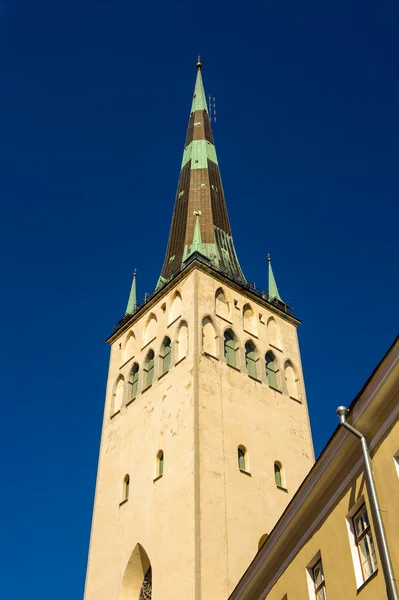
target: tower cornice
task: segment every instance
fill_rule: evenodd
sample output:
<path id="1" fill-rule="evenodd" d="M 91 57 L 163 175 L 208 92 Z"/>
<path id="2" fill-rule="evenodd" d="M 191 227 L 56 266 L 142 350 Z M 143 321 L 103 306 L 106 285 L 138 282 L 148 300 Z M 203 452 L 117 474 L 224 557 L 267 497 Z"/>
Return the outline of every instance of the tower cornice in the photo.
<path id="1" fill-rule="evenodd" d="M 107 343 L 111 344 L 116 340 L 147 312 L 151 310 L 162 298 L 166 297 L 173 288 L 179 285 L 182 280 L 186 278 L 196 269 L 200 270 L 225 285 L 245 296 L 249 301 L 254 302 L 292 324 L 296 327 L 301 324 L 301 320 L 294 316 L 291 308 L 282 302 L 268 300 L 267 292 L 257 290 L 248 284 L 244 284 L 231 278 L 225 274 L 217 271 L 203 261 L 203 257 L 200 253 L 195 252 L 182 269 L 168 282 L 162 287 L 155 291 L 153 295 L 145 302 L 138 306 L 137 310 L 133 315 L 126 314 L 115 326 L 114 332 L 106 339 Z"/>

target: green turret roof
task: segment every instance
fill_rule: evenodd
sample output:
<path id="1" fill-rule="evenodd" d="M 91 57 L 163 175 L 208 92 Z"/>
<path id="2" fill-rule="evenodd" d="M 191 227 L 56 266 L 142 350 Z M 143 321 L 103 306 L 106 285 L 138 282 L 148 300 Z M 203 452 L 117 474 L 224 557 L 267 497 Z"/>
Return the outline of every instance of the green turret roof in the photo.
<path id="1" fill-rule="evenodd" d="M 178 273 L 195 248 L 208 259 L 210 265 L 242 283 L 246 282 L 235 252 L 223 189 L 201 73 L 202 63 L 198 57 L 197 74 L 178 186 L 165 260 L 157 287 L 158 289 Z"/>
<path id="2" fill-rule="evenodd" d="M 133 314 L 136 310 L 137 306 L 136 285 L 136 269 L 135 269 L 133 274 L 133 278 L 132 285 L 126 310 L 126 314 Z"/>
<path id="3" fill-rule="evenodd" d="M 268 256 L 268 291 L 269 299 L 277 299 L 283 302 L 279 294 L 277 286 L 273 272 L 271 262 L 271 258 L 269 253 Z"/>

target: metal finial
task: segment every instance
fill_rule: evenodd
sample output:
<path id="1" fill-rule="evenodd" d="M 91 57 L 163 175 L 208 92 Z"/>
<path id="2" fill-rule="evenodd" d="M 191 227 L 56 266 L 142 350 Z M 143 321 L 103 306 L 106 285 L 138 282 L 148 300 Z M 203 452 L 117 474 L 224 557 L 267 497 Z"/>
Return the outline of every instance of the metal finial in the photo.
<path id="1" fill-rule="evenodd" d="M 135 276 L 136 278 L 137 270 L 135 267 L 133 274 L 134 278 Z"/>
<path id="2" fill-rule="evenodd" d="M 198 56 L 197 63 L 196 65 L 197 69 L 201 69 L 202 67 L 201 58 L 199 54 Z"/>
<path id="3" fill-rule="evenodd" d="M 271 256 L 270 253 L 268 253 L 267 258 L 268 262 L 272 261 L 271 260 Z"/>

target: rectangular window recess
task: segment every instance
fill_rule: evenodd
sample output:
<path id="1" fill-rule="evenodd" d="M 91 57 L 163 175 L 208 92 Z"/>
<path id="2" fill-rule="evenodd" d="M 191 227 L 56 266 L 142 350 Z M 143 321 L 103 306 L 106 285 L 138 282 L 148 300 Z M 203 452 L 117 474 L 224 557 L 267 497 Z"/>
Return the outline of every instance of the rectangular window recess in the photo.
<path id="1" fill-rule="evenodd" d="M 182 362 L 186 357 L 185 355 L 184 357 L 183 357 L 176 362 L 175 365 L 176 366 Z"/>
<path id="2" fill-rule="evenodd" d="M 120 413 L 120 409 L 118 410 L 112 414 L 110 418 L 112 419 L 117 415 Z"/>
<path id="3" fill-rule="evenodd" d="M 159 474 L 161 475 L 156 476 L 153 480 L 154 483 L 163 477 L 163 474 Z"/>
<path id="4" fill-rule="evenodd" d="M 128 498 L 127 498 L 123 500 L 119 503 L 119 505 L 120 507 L 128 502 Z"/>
<path id="5" fill-rule="evenodd" d="M 142 393 L 146 392 L 146 391 L 152 387 L 152 384 L 149 385 L 142 390 Z"/>
<path id="6" fill-rule="evenodd" d="M 288 493 L 288 489 L 282 486 L 278 485 L 275 486 L 280 490 L 285 492 Z"/>
<path id="7" fill-rule="evenodd" d="M 244 469 L 239 468 L 240 472 L 246 475 L 251 477 L 252 476 L 250 472 Z"/>

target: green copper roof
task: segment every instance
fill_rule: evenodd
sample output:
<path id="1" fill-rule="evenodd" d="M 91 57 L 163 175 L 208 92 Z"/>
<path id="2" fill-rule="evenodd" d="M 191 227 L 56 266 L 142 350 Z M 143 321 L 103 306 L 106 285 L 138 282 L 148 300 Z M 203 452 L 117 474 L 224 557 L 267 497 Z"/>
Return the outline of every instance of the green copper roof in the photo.
<path id="1" fill-rule="evenodd" d="M 133 314 L 135 311 L 137 307 L 136 292 L 136 268 L 134 271 L 132 285 L 126 310 L 126 314 Z"/>
<path id="2" fill-rule="evenodd" d="M 277 286 L 273 272 L 271 262 L 270 255 L 268 255 L 268 289 L 269 299 L 273 299 L 276 298 L 282 302 L 283 302 L 279 294 Z"/>
<path id="3" fill-rule="evenodd" d="M 184 150 L 181 168 L 192 158 L 191 169 L 207 168 L 207 158 L 216 164 L 218 164 L 215 147 L 209 141 L 203 140 L 193 140 Z"/>
<path id="4" fill-rule="evenodd" d="M 198 68 L 196 81 L 194 93 L 191 110 L 191 114 L 197 110 L 205 110 L 208 112 L 206 97 L 203 84 L 201 72 L 201 68 Z"/>

